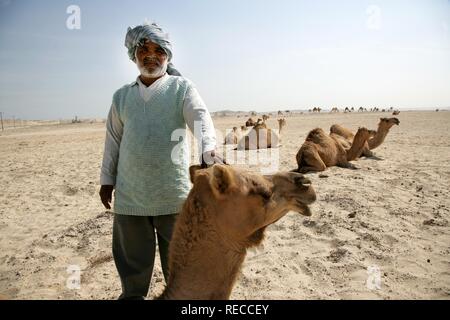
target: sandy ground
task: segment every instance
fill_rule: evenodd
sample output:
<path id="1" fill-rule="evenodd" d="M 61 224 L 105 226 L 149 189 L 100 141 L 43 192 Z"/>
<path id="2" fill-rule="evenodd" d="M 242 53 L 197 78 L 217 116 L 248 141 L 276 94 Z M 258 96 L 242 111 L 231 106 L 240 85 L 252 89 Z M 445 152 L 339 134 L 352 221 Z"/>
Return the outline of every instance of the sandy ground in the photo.
<path id="1" fill-rule="evenodd" d="M 374 151 L 383 160 L 363 159 L 355 162 L 359 170 L 329 168 L 323 175 L 309 174 L 318 195 L 317 201 L 312 207 L 313 215 L 307 218 L 292 212 L 268 228 L 263 247 L 249 252 L 232 295 L 232 299 L 450 299 L 450 112 L 400 112 L 400 126 L 392 128 L 384 144 Z M 100 166 L 105 132 L 104 123 L 51 125 L 11 129 L 0 133 L 0 294 L 12 299 L 116 299 L 120 293 L 120 284 L 111 255 L 111 237 L 112 215 L 104 210 L 98 198 Z M 361 125 L 374 129 L 383 113 L 309 114 L 288 117 L 280 154 L 279 170 L 289 170 L 296 167 L 295 154 L 309 131 L 315 127 L 329 128 L 331 124 L 338 123 L 354 129 Z M 165 284 L 157 261 L 149 298 L 161 292 Z M 244 118 L 214 118 L 216 127 L 222 130 L 243 124 Z M 79 290 L 71 281 L 78 269 L 82 276 Z M 248 164 L 239 165 L 258 172 L 258 165 Z M 277 127 L 274 119 L 269 119 L 269 126 Z"/>

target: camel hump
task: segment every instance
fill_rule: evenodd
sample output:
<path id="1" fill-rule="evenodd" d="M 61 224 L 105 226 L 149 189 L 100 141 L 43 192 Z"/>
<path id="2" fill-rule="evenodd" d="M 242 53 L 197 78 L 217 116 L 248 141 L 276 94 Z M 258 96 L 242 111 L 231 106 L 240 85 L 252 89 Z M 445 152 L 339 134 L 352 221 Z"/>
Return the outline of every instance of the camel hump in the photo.
<path id="1" fill-rule="evenodd" d="M 308 133 L 306 140 L 314 140 L 321 136 L 323 136 L 325 134 L 322 128 L 316 128 L 312 130 Z"/>
<path id="2" fill-rule="evenodd" d="M 333 124 L 330 128 L 330 133 L 336 132 L 338 128 L 338 125 L 337 124 Z"/>

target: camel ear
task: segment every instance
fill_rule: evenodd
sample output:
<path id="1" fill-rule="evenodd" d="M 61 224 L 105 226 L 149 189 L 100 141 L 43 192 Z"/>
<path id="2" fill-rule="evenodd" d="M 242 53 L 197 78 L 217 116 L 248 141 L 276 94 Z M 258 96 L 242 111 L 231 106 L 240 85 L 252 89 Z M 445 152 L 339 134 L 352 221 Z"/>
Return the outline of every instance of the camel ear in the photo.
<path id="1" fill-rule="evenodd" d="M 201 169 L 201 165 L 193 165 L 189 167 L 190 179 L 193 184 L 194 182 L 195 175 L 197 171 L 197 170 Z"/>
<path id="2" fill-rule="evenodd" d="M 230 166 L 225 165 L 215 164 L 212 168 L 212 174 L 210 182 L 213 190 L 217 195 L 222 194 L 228 192 L 236 186 L 236 184 L 232 170 Z"/>

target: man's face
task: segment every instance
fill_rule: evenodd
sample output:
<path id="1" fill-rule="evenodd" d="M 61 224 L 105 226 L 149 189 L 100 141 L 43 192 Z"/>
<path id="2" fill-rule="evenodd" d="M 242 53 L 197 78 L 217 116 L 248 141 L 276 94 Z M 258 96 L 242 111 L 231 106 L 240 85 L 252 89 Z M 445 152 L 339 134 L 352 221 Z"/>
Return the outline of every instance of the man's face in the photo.
<path id="1" fill-rule="evenodd" d="M 159 45 L 148 40 L 146 40 L 143 44 L 137 47 L 135 55 L 137 65 L 140 71 L 141 75 L 146 76 L 144 77 L 154 78 L 162 76 L 166 72 L 168 60 L 168 57 L 165 51 Z"/>

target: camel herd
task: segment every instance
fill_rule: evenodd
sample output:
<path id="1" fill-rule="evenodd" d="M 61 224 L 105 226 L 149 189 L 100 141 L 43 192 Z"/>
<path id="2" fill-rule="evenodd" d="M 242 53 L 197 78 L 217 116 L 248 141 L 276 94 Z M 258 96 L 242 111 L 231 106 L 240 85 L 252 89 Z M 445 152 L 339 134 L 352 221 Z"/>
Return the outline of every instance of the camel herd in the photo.
<path id="1" fill-rule="evenodd" d="M 229 299 L 240 269 L 244 261 L 248 249 L 262 243 L 266 227 L 279 220 L 291 210 L 310 217 L 311 212 L 308 206 L 316 200 L 316 194 L 310 180 L 301 173 L 322 171 L 331 166 L 355 168 L 350 162 L 362 156 L 373 156 L 371 150 L 382 144 L 392 125 L 399 125 L 398 118 L 381 118 L 376 131 L 360 127 L 355 135 L 351 130 L 336 124 L 332 126 L 328 135 L 320 127 L 311 130 L 296 155 L 298 167 L 296 170 L 265 176 L 247 172 L 228 165 L 215 164 L 207 169 L 197 165 L 190 167 L 190 176 L 193 186 L 177 219 L 169 251 L 169 276 L 164 292 L 156 299 Z M 259 144 L 247 144 L 245 138 L 254 130 L 256 137 L 266 131 L 263 137 L 268 139 L 267 148 L 275 146 L 265 122 L 267 117 L 254 122 L 251 118 L 247 122 L 251 127 L 250 131 L 238 139 L 236 135 L 237 127 L 233 128 L 233 133 L 225 138 L 225 142 L 241 145 L 243 149 L 262 148 Z M 285 119 L 278 119 L 280 130 L 286 123 Z"/>
<path id="2" fill-rule="evenodd" d="M 393 115 L 397 115 L 401 112 L 400 111 L 396 109 L 395 111 L 393 107 L 391 107 L 388 109 L 381 109 L 381 110 L 377 107 L 375 107 L 368 109 L 364 107 L 361 107 L 356 111 L 361 112 L 392 112 Z M 355 111 L 355 108 L 353 107 L 346 107 L 342 110 L 344 110 L 344 113 L 350 113 Z M 336 107 L 332 107 L 330 111 L 330 113 L 338 113 L 340 112 L 339 108 Z M 316 112 L 313 110 L 309 110 L 309 112 Z M 321 108 L 316 108 L 319 109 Z"/>
<path id="3" fill-rule="evenodd" d="M 355 134 L 348 129 L 336 124 L 332 125 L 330 129 L 330 133 L 326 134 L 321 128 L 316 128 L 310 131 L 301 147 L 297 153 L 296 157 L 298 168 L 295 170 L 301 173 L 324 171 L 327 167 L 336 166 L 347 168 L 356 168 L 349 162 L 362 156 L 369 157 L 374 157 L 372 150 L 381 145 L 388 133 L 391 127 L 400 123 L 398 118 L 393 117 L 391 118 L 380 118 L 377 130 L 369 130 L 365 128 L 360 128 Z M 256 122 L 251 118 L 247 120 L 245 126 L 235 127 L 225 138 L 224 144 L 233 144 L 237 145 L 235 150 L 250 150 L 281 147 L 281 131 L 286 125 L 286 120 L 283 118 L 278 119 L 279 128 L 277 132 L 266 125 L 267 116 L 264 116 Z"/>
<path id="4" fill-rule="evenodd" d="M 279 127 L 278 130 L 271 129 L 267 126 L 266 121 L 270 116 L 264 115 L 255 122 L 251 117 L 246 121 L 245 126 L 237 127 L 233 127 L 232 131 L 225 136 L 224 144 L 235 144 L 237 145 L 235 150 L 249 150 L 271 148 L 276 148 L 281 146 L 281 133 L 286 124 L 286 120 L 283 118 L 277 119 Z"/>

